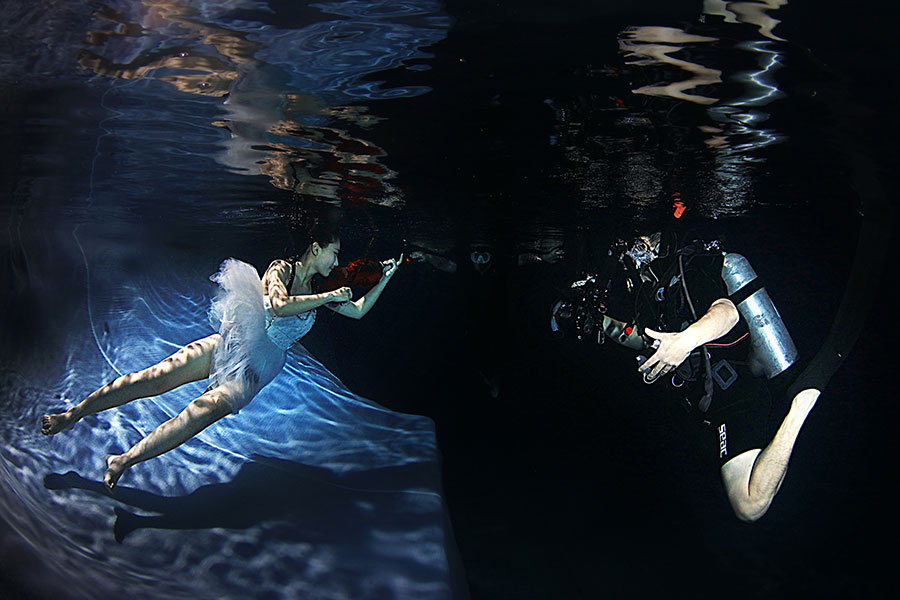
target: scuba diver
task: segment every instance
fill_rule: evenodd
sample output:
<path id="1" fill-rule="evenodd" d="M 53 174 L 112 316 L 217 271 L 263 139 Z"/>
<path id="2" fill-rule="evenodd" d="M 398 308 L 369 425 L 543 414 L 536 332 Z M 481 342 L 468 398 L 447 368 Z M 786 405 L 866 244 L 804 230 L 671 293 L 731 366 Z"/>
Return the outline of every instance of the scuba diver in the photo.
<path id="1" fill-rule="evenodd" d="M 718 242 L 680 241 L 675 234 L 654 233 L 628 242 L 620 240 L 611 246 L 604 269 L 573 283 L 552 309 L 551 329 L 572 333 L 580 340 L 603 343 L 606 337 L 638 353 L 639 370 L 645 383 L 666 382 L 678 391 L 685 409 L 697 417 L 703 447 L 717 464 L 733 511 L 740 520 L 755 521 L 765 514 L 782 483 L 794 445 L 801 428 L 821 392 L 821 387 L 791 386 L 791 408 L 772 437 L 766 428 L 773 396 L 788 383 L 798 353 L 776 308 L 748 260 L 739 254 L 723 252 Z"/>

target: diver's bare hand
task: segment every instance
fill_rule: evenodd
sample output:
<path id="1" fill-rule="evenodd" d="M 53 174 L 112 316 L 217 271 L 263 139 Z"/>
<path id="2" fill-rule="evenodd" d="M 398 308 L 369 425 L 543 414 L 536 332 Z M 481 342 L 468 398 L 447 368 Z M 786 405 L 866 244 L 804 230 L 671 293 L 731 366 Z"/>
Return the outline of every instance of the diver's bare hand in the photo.
<path id="1" fill-rule="evenodd" d="M 652 347 L 656 348 L 654 354 L 639 366 L 639 371 L 643 373 L 646 380 L 651 381 L 676 369 L 690 354 L 695 349 L 688 337 L 678 333 L 659 332 L 649 329 L 645 329 L 644 333 L 649 337 L 655 340 Z"/>

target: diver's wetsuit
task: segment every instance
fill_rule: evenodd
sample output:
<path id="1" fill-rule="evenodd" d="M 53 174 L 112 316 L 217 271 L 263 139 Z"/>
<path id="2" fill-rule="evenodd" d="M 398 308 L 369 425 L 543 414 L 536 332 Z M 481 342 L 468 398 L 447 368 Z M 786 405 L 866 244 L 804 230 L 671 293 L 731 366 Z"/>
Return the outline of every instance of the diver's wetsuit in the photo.
<path id="1" fill-rule="evenodd" d="M 747 365 L 749 341 L 745 339 L 726 349 L 715 345 L 733 343 L 749 330 L 742 316 L 739 323 L 720 340 L 715 340 L 708 345 L 711 366 L 725 383 L 737 376 L 726 389 L 714 383 L 711 405 L 705 413 L 698 407 L 705 391 L 705 366 L 702 361 L 702 347 L 697 349 L 675 373 L 663 377 L 652 385 L 671 387 L 693 418 L 691 425 L 697 435 L 705 459 L 720 466 L 729 460 L 750 449 L 765 447 L 771 438 L 769 424 L 774 388 L 786 376 L 784 372 L 771 381 L 753 375 Z M 701 243 L 679 244 L 675 237 L 664 235 L 660 245 L 659 257 L 635 271 L 630 271 L 618 264 L 610 274 L 607 312 L 609 316 L 638 326 L 638 331 L 648 328 L 666 332 L 682 331 L 698 318 L 705 314 L 715 300 L 729 297 L 722 274 L 723 255 L 721 251 L 707 251 Z M 694 310 L 688 304 L 681 280 L 682 271 L 678 263 L 679 247 L 682 259 L 683 273 Z M 655 350 L 649 347 L 640 353 L 645 357 L 650 357 Z M 724 358 L 732 370 L 720 363 Z"/>

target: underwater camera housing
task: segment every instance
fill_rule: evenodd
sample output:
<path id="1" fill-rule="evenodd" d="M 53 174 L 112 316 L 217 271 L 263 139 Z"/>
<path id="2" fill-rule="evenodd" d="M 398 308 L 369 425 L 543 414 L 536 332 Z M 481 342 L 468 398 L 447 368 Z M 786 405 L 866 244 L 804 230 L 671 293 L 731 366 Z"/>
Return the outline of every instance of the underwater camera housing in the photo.
<path id="1" fill-rule="evenodd" d="M 561 331 L 573 332 L 578 340 L 594 339 L 601 344 L 603 340 L 603 324 L 606 311 L 606 289 L 598 283 L 595 275 L 587 275 L 584 279 L 573 282 L 568 290 L 563 293 L 564 297 L 554 305 L 551 318 L 551 329 L 556 332 Z"/>
<path id="2" fill-rule="evenodd" d="M 608 285 L 604 286 L 598 283 L 596 275 L 588 275 L 583 279 L 572 283 L 569 289 L 563 292 L 563 298 L 557 301 L 553 307 L 551 318 L 551 330 L 555 332 L 564 332 L 573 333 L 578 340 L 592 340 L 599 344 L 603 343 L 606 337 L 626 347 L 639 351 L 654 347 L 654 341 L 650 338 L 636 325 L 620 321 L 607 315 Z"/>

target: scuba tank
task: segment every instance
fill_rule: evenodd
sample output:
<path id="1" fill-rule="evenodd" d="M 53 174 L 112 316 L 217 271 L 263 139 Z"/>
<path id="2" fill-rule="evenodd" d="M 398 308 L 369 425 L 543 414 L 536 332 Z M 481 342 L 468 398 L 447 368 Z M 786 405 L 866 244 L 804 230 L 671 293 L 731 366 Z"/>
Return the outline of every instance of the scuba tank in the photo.
<path id="1" fill-rule="evenodd" d="M 757 278 L 757 274 L 744 256 L 736 253 L 725 253 L 721 275 L 726 285 L 729 295 L 748 324 L 751 343 L 751 371 L 758 376 L 764 376 L 771 379 L 791 366 L 797 358 L 797 350 L 790 335 L 769 295 Z"/>

